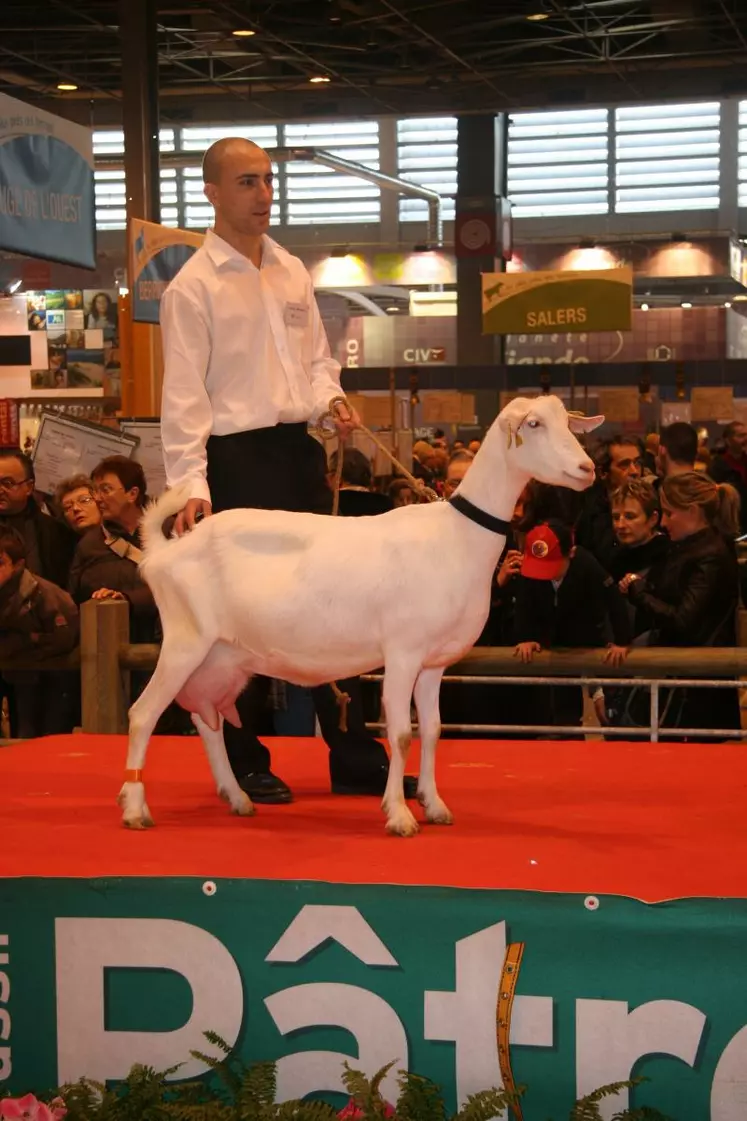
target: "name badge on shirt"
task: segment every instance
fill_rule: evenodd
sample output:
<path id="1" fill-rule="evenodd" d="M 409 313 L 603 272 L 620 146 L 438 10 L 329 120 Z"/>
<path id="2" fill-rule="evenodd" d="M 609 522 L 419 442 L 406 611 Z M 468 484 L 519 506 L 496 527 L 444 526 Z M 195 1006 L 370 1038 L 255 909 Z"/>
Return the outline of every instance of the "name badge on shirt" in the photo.
<path id="1" fill-rule="evenodd" d="M 287 302 L 285 308 L 284 323 L 290 327 L 305 327 L 308 325 L 309 313 L 309 305 L 300 303 Z"/>

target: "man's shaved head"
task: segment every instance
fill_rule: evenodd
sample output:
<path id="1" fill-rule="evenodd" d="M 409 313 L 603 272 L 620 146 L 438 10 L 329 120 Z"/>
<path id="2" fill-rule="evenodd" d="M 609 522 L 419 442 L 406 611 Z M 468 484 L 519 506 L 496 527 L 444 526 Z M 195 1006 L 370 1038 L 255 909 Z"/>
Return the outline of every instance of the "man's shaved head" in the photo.
<path id="1" fill-rule="evenodd" d="M 238 137 L 228 137 L 215 142 L 205 153 L 202 166 L 203 180 L 205 184 L 219 184 L 223 167 L 227 157 L 241 153 L 264 154 L 264 150 L 258 145 L 250 140 Z"/>
<path id="2" fill-rule="evenodd" d="M 228 137 L 218 141 L 206 151 L 203 162 L 204 194 L 215 210 L 215 232 L 233 245 L 237 238 L 258 238 L 267 232 L 270 221 L 274 187 L 272 166 L 269 156 L 260 146 L 249 140 L 238 137 Z"/>

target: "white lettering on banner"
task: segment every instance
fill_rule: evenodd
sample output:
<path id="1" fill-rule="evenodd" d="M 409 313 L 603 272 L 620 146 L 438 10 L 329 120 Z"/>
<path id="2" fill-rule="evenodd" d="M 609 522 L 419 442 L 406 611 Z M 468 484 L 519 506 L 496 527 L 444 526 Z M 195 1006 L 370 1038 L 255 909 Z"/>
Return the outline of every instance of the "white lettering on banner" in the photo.
<path id="1" fill-rule="evenodd" d="M 238 1038 L 243 1016 L 242 978 L 236 963 L 222 942 L 201 928 L 184 922 L 158 919 L 61 919 L 55 921 L 57 1006 L 58 1082 L 73 1082 L 84 1076 L 103 1082 L 125 1077 L 134 1063 L 145 1061 L 160 1071 L 182 1062 L 175 1078 L 192 1078 L 205 1072 L 209 1067 L 194 1058 L 184 1062 L 192 1049 L 204 1049 L 204 1029 L 216 1031 L 232 1047 Z M 166 1032 L 107 1031 L 105 1026 L 104 975 L 106 968 L 165 968 L 181 974 L 192 988 L 193 1006 L 189 1021 L 177 1030 Z"/>
<path id="2" fill-rule="evenodd" d="M 602 1085 L 628 1079 L 636 1062 L 647 1055 L 664 1054 L 674 1056 L 690 1066 L 694 1066 L 707 1017 L 697 1008 L 679 1001 L 664 1000 L 648 1002 L 630 1011 L 625 1001 L 578 999 L 576 1005 L 577 1093 L 580 1098 Z M 600 1111 L 605 1121 L 628 1107 L 628 1090 L 624 1091 L 600 1104 Z"/>
<path id="3" fill-rule="evenodd" d="M 41 219 L 67 223 L 80 223 L 80 217 L 82 196 L 47 191 L 43 191 L 41 195 Z"/>
<path id="4" fill-rule="evenodd" d="M 397 967 L 398 963 L 372 928 L 354 906 L 342 906 L 305 905 L 267 956 L 265 961 L 294 963 L 301 960 L 328 940 L 334 940 L 367 965 Z"/>
<path id="5" fill-rule="evenodd" d="M 496 1000 L 506 951 L 506 923 L 501 922 L 456 943 L 456 984 L 454 992 L 426 991 L 424 1009 L 425 1039 L 455 1042 L 457 1098 L 460 1109 L 469 1095 L 489 1087 L 503 1087 L 495 1041 Z M 511 1033 L 512 1044 L 548 1047 L 553 1046 L 553 1000 L 549 997 L 515 996 Z"/>
<path id="6" fill-rule="evenodd" d="M 0 1007 L 0 1041 L 7 1043 L 7 1046 L 0 1046 L 0 1082 L 6 1081 L 12 1073 L 12 1056 L 10 1044 L 11 1026 L 11 1016 L 9 1010 L 5 1007 Z M 0 1005 L 7 1005 L 10 997 L 10 979 L 8 973 L 0 971 Z M 10 954 L 8 949 L 10 941 L 9 935 L 0 934 L 0 965 L 8 967 L 10 963 Z"/>
<path id="7" fill-rule="evenodd" d="M 359 366 L 360 345 L 358 340 L 350 338 L 346 342 L 346 368 L 358 368 Z"/>
<path id="8" fill-rule="evenodd" d="M 743 1121 L 747 1113 L 747 1084 L 745 1080 L 745 1070 L 747 1070 L 747 1027 L 742 1027 L 725 1047 L 715 1071 L 711 1090 L 710 1121 Z"/>
<path id="9" fill-rule="evenodd" d="M 403 351 L 403 360 L 408 363 L 419 364 L 423 364 L 433 362 L 443 362 L 446 358 L 446 352 L 445 348 L 408 348 Z"/>
<path id="10" fill-rule="evenodd" d="M 397 1069 L 408 1069 L 408 1044 L 404 1025 L 391 1006 L 376 994 L 357 986 L 335 983 L 315 983 L 295 986 L 275 993 L 264 1002 L 281 1035 L 317 1026 L 340 1026 L 352 1034 L 357 1042 L 357 1056 L 321 1051 L 303 1051 L 282 1057 L 277 1064 L 277 1101 L 282 1102 L 301 1098 L 312 1092 L 345 1092 L 342 1076 L 344 1062 L 353 1063 L 370 1077 L 394 1058 L 398 1061 L 382 1083 L 381 1090 L 385 1100 L 394 1103 L 398 1098 Z"/>
<path id="11" fill-rule="evenodd" d="M 23 202 L 21 188 L 10 185 L 0 185 L 0 214 L 12 217 L 20 217 L 23 213 Z"/>

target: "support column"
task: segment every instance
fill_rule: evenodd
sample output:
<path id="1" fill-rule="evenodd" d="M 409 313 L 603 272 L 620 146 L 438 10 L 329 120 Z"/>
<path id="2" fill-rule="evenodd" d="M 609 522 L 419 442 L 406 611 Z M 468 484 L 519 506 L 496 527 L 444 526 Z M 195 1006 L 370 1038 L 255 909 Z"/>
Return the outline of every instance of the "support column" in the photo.
<path id="1" fill-rule="evenodd" d="M 155 222 L 160 220 L 157 20 L 155 0 L 120 0 L 119 6 L 122 58 L 123 119 L 125 150 L 124 160 L 126 184 L 127 218 L 136 217 Z"/>
<path id="2" fill-rule="evenodd" d="M 470 216 L 484 221 L 495 233 L 483 250 L 473 249 L 468 245 L 456 244 L 458 305 L 457 328 L 457 352 L 459 366 L 499 364 L 501 360 L 502 341 L 498 336 L 482 335 L 481 293 L 481 276 L 482 272 L 503 271 L 504 264 L 500 256 L 500 199 L 507 194 L 507 140 L 508 120 L 506 114 L 490 114 L 458 117 L 457 191 L 456 202 L 457 227 Z"/>

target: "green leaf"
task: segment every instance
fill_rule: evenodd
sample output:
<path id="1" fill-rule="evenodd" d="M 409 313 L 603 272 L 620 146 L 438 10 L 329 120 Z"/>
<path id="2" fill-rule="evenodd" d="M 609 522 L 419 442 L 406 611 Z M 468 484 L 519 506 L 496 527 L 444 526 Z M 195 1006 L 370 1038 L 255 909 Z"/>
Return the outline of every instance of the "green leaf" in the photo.
<path id="1" fill-rule="evenodd" d="M 495 1089 L 488 1090 L 469 1096 L 466 1102 L 454 1117 L 452 1121 L 490 1121 L 513 1105 L 517 1103 L 524 1093 L 524 1087 L 517 1087 L 516 1093 Z"/>
<path id="2" fill-rule="evenodd" d="M 400 1071 L 398 1081 L 400 1093 L 396 1106 L 396 1115 L 399 1121 L 446 1121 L 446 1108 L 440 1087 L 427 1078 L 405 1071 Z"/>
<path id="3" fill-rule="evenodd" d="M 608 1097 L 614 1096 L 624 1089 L 631 1089 L 646 1080 L 642 1078 L 637 1078 L 631 1080 L 616 1082 L 604 1086 L 576 1102 L 570 1114 L 570 1121 L 601 1121 L 601 1113 L 598 1107 L 598 1103 Z"/>

